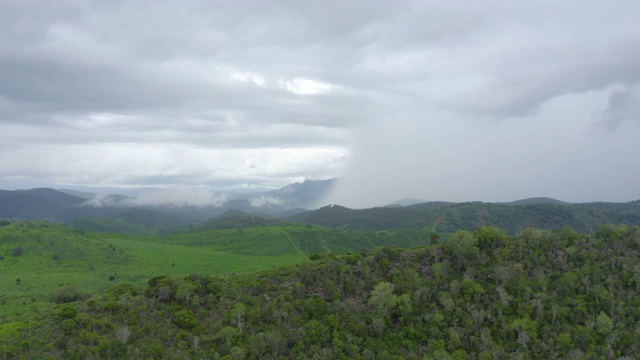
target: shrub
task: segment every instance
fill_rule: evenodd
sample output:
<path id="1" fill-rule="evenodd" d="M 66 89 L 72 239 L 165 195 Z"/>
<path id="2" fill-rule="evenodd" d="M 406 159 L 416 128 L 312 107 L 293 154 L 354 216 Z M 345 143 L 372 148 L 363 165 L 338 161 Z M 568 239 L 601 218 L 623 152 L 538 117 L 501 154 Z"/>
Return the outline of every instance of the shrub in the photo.
<path id="1" fill-rule="evenodd" d="M 59 316 L 68 319 L 74 319 L 78 312 L 76 308 L 69 306 L 64 306 L 59 310 L 58 314 Z"/>
<path id="2" fill-rule="evenodd" d="M 49 301 L 60 304 L 61 303 L 66 303 L 88 299 L 91 296 L 87 294 L 72 286 L 66 286 L 57 289 L 51 292 L 48 297 Z"/>
<path id="3" fill-rule="evenodd" d="M 136 296 L 140 293 L 138 288 L 134 285 L 129 283 L 123 283 L 121 284 L 113 285 L 104 292 L 111 297 L 118 299 L 125 295 Z"/>
<path id="4" fill-rule="evenodd" d="M 191 329 L 199 324 L 193 313 L 186 309 L 178 311 L 173 314 L 174 319 L 174 323 L 181 328 Z"/>
<path id="5" fill-rule="evenodd" d="M 157 276 L 152 278 L 148 281 L 148 285 L 153 288 L 154 287 L 159 286 L 166 283 L 168 279 L 168 275 L 160 275 L 162 276 Z"/>
<path id="6" fill-rule="evenodd" d="M 22 247 L 19 247 L 12 249 L 12 255 L 15 256 L 19 256 L 23 254 L 23 249 Z"/>
<path id="7" fill-rule="evenodd" d="M 76 328 L 76 324 L 75 320 L 71 319 L 65 319 L 60 323 L 61 327 L 62 330 L 65 335 L 71 335 L 74 331 Z"/>

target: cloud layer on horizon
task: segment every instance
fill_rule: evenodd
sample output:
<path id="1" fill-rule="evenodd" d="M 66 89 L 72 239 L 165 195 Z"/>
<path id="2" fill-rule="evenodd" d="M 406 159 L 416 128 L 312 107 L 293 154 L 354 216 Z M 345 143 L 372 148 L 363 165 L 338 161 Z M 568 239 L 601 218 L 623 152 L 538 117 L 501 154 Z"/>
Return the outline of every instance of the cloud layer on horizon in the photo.
<path id="1" fill-rule="evenodd" d="M 371 206 L 404 197 L 420 197 L 426 200 L 503 200 L 531 196 L 554 196 L 570 201 L 639 199 L 640 168 L 638 136 L 640 128 L 640 5 L 634 1 L 541 1 L 529 4 L 497 0 L 485 2 L 403 1 L 247 2 L 194 0 L 178 2 L 133 2 L 65 1 L 53 3 L 11 1 L 0 4 L 0 183 L 0 188 L 53 185 L 132 186 L 279 187 L 294 181 L 344 176 L 331 201 L 354 206 Z"/>

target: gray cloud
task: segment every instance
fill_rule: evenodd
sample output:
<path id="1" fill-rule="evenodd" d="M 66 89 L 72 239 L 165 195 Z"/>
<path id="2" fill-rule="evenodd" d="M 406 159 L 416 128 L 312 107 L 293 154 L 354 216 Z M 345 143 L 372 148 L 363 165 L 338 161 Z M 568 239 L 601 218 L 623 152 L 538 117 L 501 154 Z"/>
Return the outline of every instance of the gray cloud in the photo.
<path id="1" fill-rule="evenodd" d="M 640 98 L 635 88 L 626 88 L 621 90 L 617 90 L 611 93 L 609 97 L 607 106 L 601 114 L 597 124 L 601 126 L 608 131 L 616 130 L 624 121 L 640 121 Z"/>
<path id="2" fill-rule="evenodd" d="M 225 184 L 283 185 L 306 178 L 327 178 L 344 175 L 358 180 L 335 191 L 345 198 L 374 199 L 363 191 L 395 197 L 394 187 L 408 191 L 400 197 L 476 198 L 495 199 L 505 196 L 539 196 L 544 189 L 562 195 L 570 175 L 583 172 L 583 156 L 621 158 L 614 151 L 635 152 L 638 145 L 627 143 L 618 128 L 625 122 L 636 132 L 637 96 L 634 92 L 640 85 L 640 5 L 631 0 L 516 3 L 504 0 L 447 2 L 437 1 L 218 1 L 191 0 L 178 2 L 70 1 L 54 2 L 8 1 L 0 4 L 0 170 L 0 188 L 21 183 L 114 186 L 221 186 Z M 602 193 L 612 199 L 640 196 L 628 187 L 620 187 L 619 193 Z M 564 167 L 570 169 L 562 182 L 539 186 Z M 479 171 L 473 186 L 450 180 L 469 176 L 465 168 Z M 589 132 L 595 114 L 600 114 L 596 122 L 609 131 L 603 134 Z M 599 147 L 613 139 L 630 148 Z M 590 197 L 587 185 L 583 194 L 572 195 L 578 200 Z M 593 179 L 595 189 L 606 180 Z M 441 191 L 424 192 L 425 186 Z M 512 179 L 507 187 L 501 177 Z M 453 183 L 469 189 L 461 192 Z M 492 168 L 491 176 L 481 169 Z"/>

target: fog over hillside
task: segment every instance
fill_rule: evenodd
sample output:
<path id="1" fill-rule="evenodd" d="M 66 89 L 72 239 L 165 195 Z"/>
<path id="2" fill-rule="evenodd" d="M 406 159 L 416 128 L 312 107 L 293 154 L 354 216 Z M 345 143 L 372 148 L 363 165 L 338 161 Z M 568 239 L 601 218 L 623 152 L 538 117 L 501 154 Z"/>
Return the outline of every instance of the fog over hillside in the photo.
<path id="1" fill-rule="evenodd" d="M 178 227 L 206 221 L 231 211 L 277 217 L 287 216 L 304 210 L 317 208 L 323 204 L 322 200 L 334 185 L 335 180 L 321 180 L 290 184 L 278 190 L 240 195 L 213 192 L 203 188 L 181 188 L 151 189 L 130 196 L 119 194 L 91 193 L 43 188 L 10 191 L 0 189 L 0 219 L 35 220 L 46 220 L 58 222 L 74 222 L 75 226 L 86 227 L 87 220 L 94 227 L 96 220 L 102 229 L 106 229 L 105 220 L 110 224 L 115 220 L 120 228 L 126 222 L 128 231 L 140 231 L 140 228 L 131 228 L 131 225 L 146 227 L 145 231 L 153 232 L 159 229 Z M 77 223 L 77 219 L 84 219 Z"/>

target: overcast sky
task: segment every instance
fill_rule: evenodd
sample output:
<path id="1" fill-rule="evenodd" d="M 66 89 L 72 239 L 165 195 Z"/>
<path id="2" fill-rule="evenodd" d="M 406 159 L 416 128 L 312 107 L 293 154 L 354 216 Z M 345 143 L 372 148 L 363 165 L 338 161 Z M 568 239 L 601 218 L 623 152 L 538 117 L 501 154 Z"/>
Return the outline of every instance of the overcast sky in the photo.
<path id="1" fill-rule="evenodd" d="M 329 201 L 356 207 L 384 204 L 402 198 L 461 201 L 505 201 L 534 196 L 548 196 L 567 201 L 626 201 L 640 199 L 640 4 L 637 0 L 446 1 L 46 1 L 5 0 L 0 2 L 0 188 L 63 187 L 75 185 L 110 187 L 189 187 L 219 190 L 279 187 L 303 179 L 344 178 Z"/>

